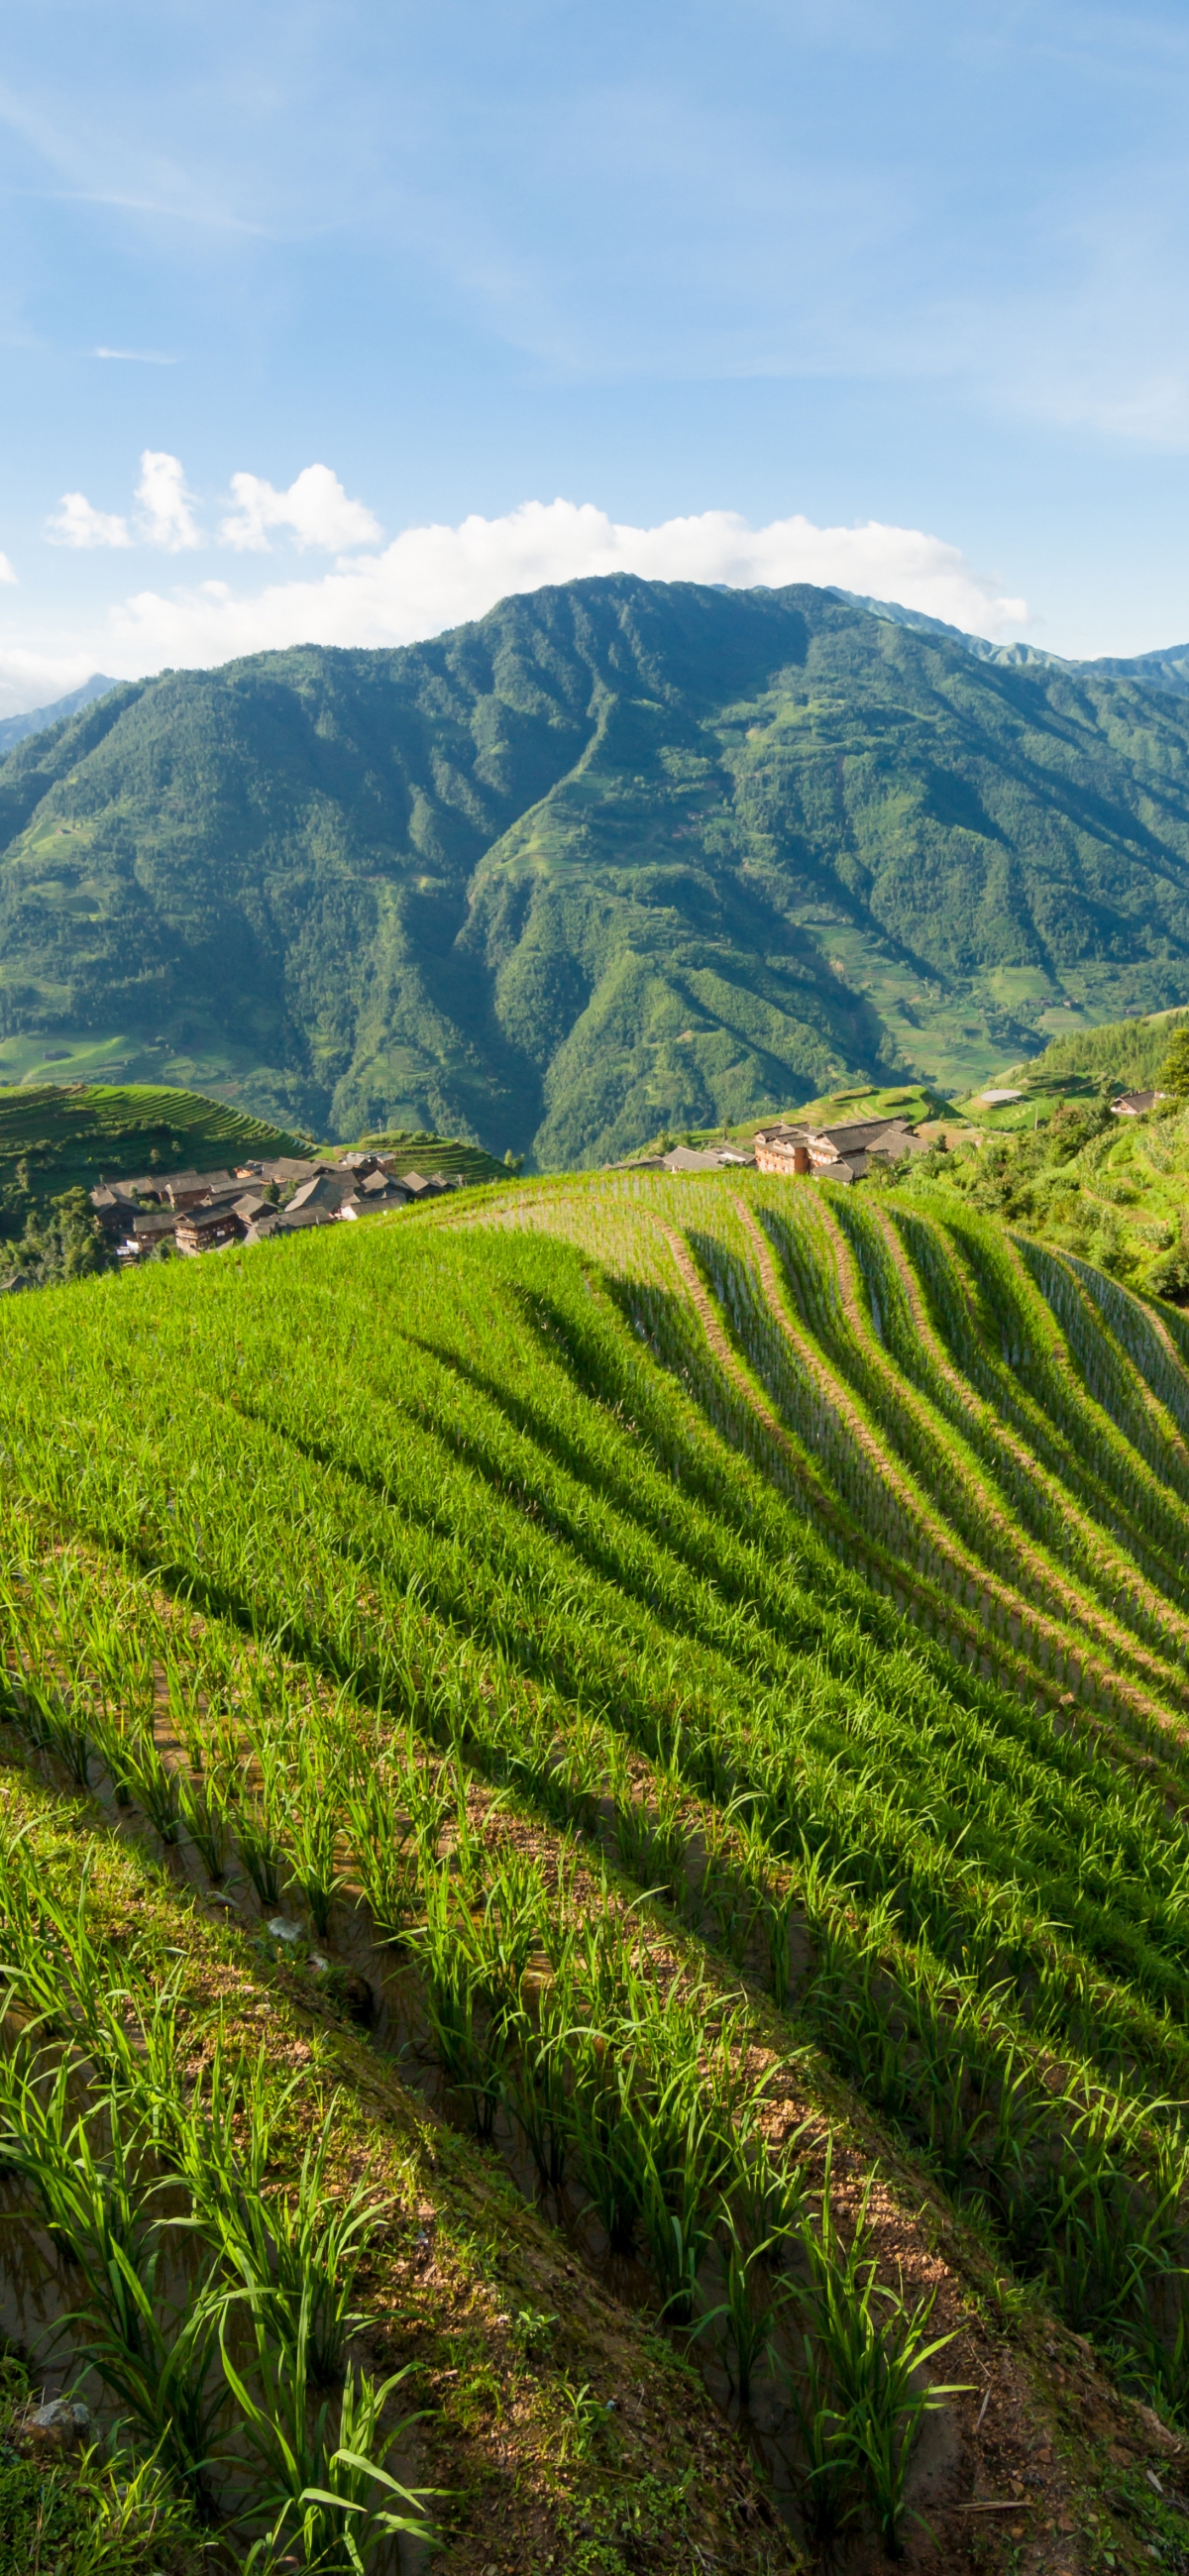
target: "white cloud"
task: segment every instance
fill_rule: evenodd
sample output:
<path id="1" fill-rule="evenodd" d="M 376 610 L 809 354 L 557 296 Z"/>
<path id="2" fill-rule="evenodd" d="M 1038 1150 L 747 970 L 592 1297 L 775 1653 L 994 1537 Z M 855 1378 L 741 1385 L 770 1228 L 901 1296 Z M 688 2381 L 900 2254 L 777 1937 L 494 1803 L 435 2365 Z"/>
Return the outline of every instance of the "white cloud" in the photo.
<path id="1" fill-rule="evenodd" d="M 9 558 L 4 554 L 0 552 L 0 585 L 15 585 L 18 578 Z"/>
<path id="2" fill-rule="evenodd" d="M 80 549 L 128 547 L 132 542 L 126 520 L 121 516 L 105 513 L 95 508 L 81 491 L 62 494 L 58 512 L 46 521 L 46 534 L 51 543 Z"/>
<path id="3" fill-rule="evenodd" d="M 188 493 L 180 460 L 164 452 L 145 450 L 141 457 L 141 476 L 134 495 L 139 505 L 136 521 L 136 538 L 174 553 L 198 546 L 204 541 L 193 519 L 192 496 Z M 59 509 L 45 524 L 50 543 L 78 548 L 126 548 L 135 542 L 126 517 L 97 510 L 81 491 L 63 494 Z"/>
<path id="4" fill-rule="evenodd" d="M 626 570 L 649 578 L 749 586 L 806 582 L 894 600 L 996 640 L 1021 633 L 1031 622 L 1028 606 L 976 572 L 957 547 L 932 534 L 871 521 L 856 527 L 821 528 L 800 515 L 755 528 L 735 513 L 712 511 L 647 528 L 614 522 L 595 506 L 530 502 L 502 517 L 407 529 L 383 550 L 340 564 L 319 577 L 274 582 L 251 596 L 218 579 L 163 592 L 147 588 L 112 607 L 103 625 L 62 639 L 60 660 L 38 657 L 44 698 L 59 695 L 96 667 L 130 678 L 170 666 L 208 666 L 248 653 L 306 642 L 361 646 L 392 645 L 418 640 L 480 615 L 503 596 L 578 577 Z M 40 704 L 21 656 L 0 656 L 0 699 L 7 682 L 13 707 Z"/>
<path id="5" fill-rule="evenodd" d="M 141 457 L 141 478 L 136 488 L 136 498 L 140 506 L 139 531 L 144 541 L 175 553 L 200 546 L 204 540 L 195 523 L 192 508 L 193 495 L 188 492 L 180 460 L 166 452 L 144 450 Z"/>
<path id="6" fill-rule="evenodd" d="M 238 551 L 267 551 L 269 529 L 289 529 L 300 548 L 312 547 L 334 553 L 373 543 L 382 533 L 378 522 L 365 504 L 350 499 L 332 470 L 318 462 L 301 471 L 286 491 L 279 491 L 266 480 L 243 471 L 231 476 L 231 490 L 237 506 L 219 525 L 220 542 Z"/>
<path id="7" fill-rule="evenodd" d="M 437 525 L 406 530 L 381 552 L 339 566 L 319 579 L 277 583 L 250 597 L 217 583 L 171 594 L 143 591 L 112 610 L 105 652 L 138 673 L 169 663 L 211 664 L 234 656 L 304 641 L 351 645 L 398 644 L 429 636 L 484 612 L 504 595 L 574 578 L 625 570 L 650 578 L 745 586 L 803 581 L 893 599 L 992 638 L 1017 633 L 1030 622 L 1026 601 L 1001 595 L 994 583 L 975 573 L 958 548 L 928 533 L 871 522 L 856 528 L 820 528 L 799 515 L 756 529 L 734 513 L 713 511 L 647 528 L 616 524 L 598 508 L 560 500 L 528 503 L 498 519 L 471 516 L 456 527 Z"/>

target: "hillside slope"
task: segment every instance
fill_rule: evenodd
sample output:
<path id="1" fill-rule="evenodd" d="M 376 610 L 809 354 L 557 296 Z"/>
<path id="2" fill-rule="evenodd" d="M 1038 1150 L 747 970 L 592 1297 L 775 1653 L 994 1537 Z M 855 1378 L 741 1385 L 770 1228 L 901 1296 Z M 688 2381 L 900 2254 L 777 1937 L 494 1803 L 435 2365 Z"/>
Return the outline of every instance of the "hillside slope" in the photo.
<path id="1" fill-rule="evenodd" d="M 517 1186 L 489 1202 L 77 1287 L 0 1312 L 1 1607 L 11 1762 L 41 1767 L 42 1793 L 4 1776 L 7 1975 L 42 2008 L 49 1901 L 89 2083 L 105 2065 L 180 2180 L 166 2224 L 220 2225 L 251 2281 L 230 2132 L 257 2134 L 271 2211 L 285 2205 L 333 2084 L 329 2217 L 382 2186 L 343 2286 L 369 2367 L 416 2370 L 417 2448 L 447 2571 L 564 2565 L 582 2576 L 839 2566 L 867 2576 L 899 2553 L 919 2576 L 1132 2575 L 1185 2554 L 1189 2185 L 1187 2017 L 1189 1374 L 1180 1340 L 1111 1283 L 1017 1248 L 1000 1227 L 748 1176 L 628 1176 Z M 26 2114 L 8 2224 L 18 2252 L 57 2173 L 52 2125 Z M 139 2177 L 122 2127 L 125 2226 L 161 2206 L 155 2161 Z M 333 1999 L 369 2012 L 371 2039 L 344 2037 Z"/>
<path id="2" fill-rule="evenodd" d="M 1182 1305 L 1189 1303 L 1189 1104 L 1171 1093 L 1138 1116 L 1113 1114 L 1111 1102 L 1122 1092 L 1144 1094 L 1156 1089 L 1172 1037 L 1185 1026 L 1184 1015 L 1170 1012 L 1078 1032 L 1054 1041 L 1031 1061 L 1008 1069 L 1002 1080 L 1018 1096 L 988 1109 L 977 1095 L 963 1105 L 973 1131 L 968 1135 L 947 1121 L 950 1152 L 928 1156 L 914 1166 L 906 1186 L 928 1194 L 943 1191 L 961 1206 L 1006 1218 L 1021 1232 L 1083 1259 L 1143 1291 Z"/>
<path id="3" fill-rule="evenodd" d="M 64 1191 L 92 1186 L 102 1179 L 159 1171 L 212 1168 L 239 1159 L 302 1153 L 309 1143 L 232 1106 L 163 1086 L 78 1086 L 0 1088 L 0 1209 L 12 1215 Z"/>
<path id="4" fill-rule="evenodd" d="M 820 590 L 728 592 L 614 576 L 507 600 L 476 625 L 401 652 L 304 649 L 122 687 L 0 763 L 0 1062 L 28 1076 L 49 1047 L 80 1071 L 106 1062 L 207 1087 L 220 1074 L 264 1114 L 342 1136 L 393 1124 L 430 1126 L 561 1165 L 611 1159 L 657 1133 L 820 1096 L 847 1073 L 967 1086 L 1009 1053 L 1026 1053 L 1066 1003 L 1096 1017 L 1181 1003 L 1189 994 L 1189 703 L 1089 667 L 981 661 L 948 635 L 896 624 Z"/>

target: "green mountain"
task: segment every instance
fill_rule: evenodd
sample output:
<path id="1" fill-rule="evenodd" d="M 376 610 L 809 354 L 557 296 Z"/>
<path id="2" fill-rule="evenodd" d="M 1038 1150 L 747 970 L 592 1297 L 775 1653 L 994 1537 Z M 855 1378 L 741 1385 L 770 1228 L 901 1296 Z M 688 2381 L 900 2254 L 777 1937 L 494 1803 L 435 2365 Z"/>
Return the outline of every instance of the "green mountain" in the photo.
<path id="1" fill-rule="evenodd" d="M 611 1160 L 655 1135 L 796 1104 L 854 1078 L 966 1089 L 1062 1028 L 1189 1001 L 1189 703 L 1148 679 L 1040 658 L 979 657 L 961 637 L 805 587 L 745 593 L 611 576 L 507 600 L 476 624 L 404 651 L 297 650 L 120 687 L 0 762 L 0 1073 L 15 1081 L 121 1075 L 214 1089 L 270 1118 L 342 1137 L 399 1125 L 461 1134 L 550 1166 Z"/>

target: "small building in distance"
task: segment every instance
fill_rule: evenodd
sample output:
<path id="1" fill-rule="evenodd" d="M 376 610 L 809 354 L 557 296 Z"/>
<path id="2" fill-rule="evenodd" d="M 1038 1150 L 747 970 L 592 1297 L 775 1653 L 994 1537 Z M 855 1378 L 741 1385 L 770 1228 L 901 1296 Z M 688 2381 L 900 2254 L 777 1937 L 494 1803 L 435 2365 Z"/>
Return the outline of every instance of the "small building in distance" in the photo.
<path id="1" fill-rule="evenodd" d="M 754 1142 L 754 1156 L 756 1167 L 765 1172 L 787 1176 L 807 1174 L 811 1168 L 809 1149 L 809 1131 L 805 1126 L 783 1121 L 775 1126 L 757 1130 Z"/>
<path id="2" fill-rule="evenodd" d="M 1111 1114 L 1117 1116 L 1142 1116 L 1169 1096 L 1158 1089 L 1139 1092 L 1125 1093 L 1111 1103 Z"/>
<path id="3" fill-rule="evenodd" d="M 236 1185 L 234 1176 L 225 1170 L 205 1174 L 189 1173 L 172 1176 L 157 1186 L 174 1211 L 182 1211 L 208 1203 L 213 1195 L 232 1191 Z"/>
<path id="4" fill-rule="evenodd" d="M 467 1186 L 462 1176 L 449 1176 L 439 1172 L 429 1176 L 422 1175 L 415 1171 L 409 1171 L 399 1175 L 400 1187 L 409 1199 L 418 1200 L 431 1197 Z"/>
<path id="5" fill-rule="evenodd" d="M 194 1256 L 242 1239 L 244 1229 L 230 1201 L 224 1197 L 214 1204 L 193 1207 L 178 1216 L 174 1233 L 174 1245 L 180 1255 Z"/>
<path id="6" fill-rule="evenodd" d="M 171 1209 L 158 1207 L 136 1212 L 131 1219 L 131 1235 L 125 1239 L 136 1254 L 174 1236 L 179 1219 Z"/>
<path id="7" fill-rule="evenodd" d="M 928 1149 L 905 1118 L 895 1115 L 874 1119 L 843 1122 L 826 1127 L 788 1122 L 755 1133 L 756 1168 L 785 1176 L 811 1175 L 848 1184 L 864 1175 L 875 1161 L 893 1162 Z"/>
<path id="8" fill-rule="evenodd" d="M 677 1147 L 660 1158 L 660 1166 L 670 1172 L 704 1172 L 725 1168 L 746 1168 L 755 1166 L 756 1157 L 733 1147 L 724 1145 L 705 1148 Z"/>

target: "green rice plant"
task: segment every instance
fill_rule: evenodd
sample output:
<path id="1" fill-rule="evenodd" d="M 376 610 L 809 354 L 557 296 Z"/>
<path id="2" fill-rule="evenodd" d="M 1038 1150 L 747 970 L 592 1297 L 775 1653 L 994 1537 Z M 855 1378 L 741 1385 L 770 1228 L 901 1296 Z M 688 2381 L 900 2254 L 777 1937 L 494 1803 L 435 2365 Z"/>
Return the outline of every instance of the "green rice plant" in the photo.
<path id="1" fill-rule="evenodd" d="M 277 2139 L 299 2078 L 278 2085 L 261 2051 L 253 2061 L 228 2064 L 222 2033 L 216 2030 L 209 2067 L 174 2124 L 174 2163 L 192 2198 L 187 2224 L 222 2261 L 226 2276 L 238 2282 L 237 2296 L 267 2307 L 278 2329 L 295 2337 L 302 2316 L 305 2364 L 312 2386 L 328 2389 L 342 2381 L 347 2340 L 358 2320 L 353 2305 L 355 2275 L 367 2242 L 388 2208 L 365 2173 L 340 2197 L 329 2188 L 328 2163 L 340 2096 L 332 2095 L 318 2133 L 306 2146 L 294 2185 L 282 2189 L 270 2177 Z"/>
<path id="2" fill-rule="evenodd" d="M 650 2181 L 647 2143 L 635 2114 L 632 2061 L 615 2056 L 599 2030 L 569 2031 L 566 2044 L 571 2073 L 571 2118 L 576 2156 L 586 2190 L 605 2230 L 609 2249 L 624 2256 L 633 2250 L 649 2193 Z M 668 2231 L 663 2223 L 658 2228 L 665 2260 L 670 2260 Z"/>
<path id="3" fill-rule="evenodd" d="M 618 1856 L 625 1871 L 636 1880 L 646 1882 L 652 1877 L 655 1852 L 655 1838 L 652 1819 L 645 1803 L 630 1791 L 615 1803 L 615 1839 Z M 663 1885 L 663 1876 L 656 1876 L 657 1888 Z"/>
<path id="4" fill-rule="evenodd" d="M 236 1845 L 240 1859 L 252 1885 L 262 1914 L 279 1905 L 281 1896 L 281 1877 L 284 1864 L 284 1849 L 277 1832 L 264 1814 L 247 1801 L 237 1802 L 232 1811 Z"/>
<path id="5" fill-rule="evenodd" d="M 7 1985 L 9 2002 L 17 2004 L 27 2040 L 39 2032 L 43 2040 L 59 2040 L 81 2029 L 92 2036 L 108 2017 L 111 1989 L 110 1959 L 94 1934 L 89 1914 L 93 1853 L 85 1852 L 73 1895 L 63 1895 L 38 1864 L 25 1832 L 0 1825 L 0 1854 L 3 1860 L 0 1894 L 7 1957 L 0 1969 Z"/>
<path id="6" fill-rule="evenodd" d="M 537 1996 L 535 2013 L 522 2008 L 510 2030 L 511 2047 L 504 2076 L 504 2099 L 529 2148 L 542 2192 L 556 2195 L 563 2187 L 572 2139 L 572 2120 L 567 2079 L 567 2009 L 552 1982 Z"/>
<path id="7" fill-rule="evenodd" d="M 772 2360 L 779 2311 L 787 2294 L 772 2291 L 770 2264 L 765 2271 L 766 2259 L 774 2249 L 771 2239 L 746 2242 L 733 2211 L 724 2204 L 719 2219 L 726 2237 L 724 2300 L 700 2317 L 694 2332 L 699 2335 L 721 2320 L 735 2389 L 742 2409 L 749 2408 L 755 2376 Z"/>
<path id="8" fill-rule="evenodd" d="M 355 2277 L 366 2240 L 382 2213 L 383 2205 L 364 2179 L 341 2202 L 327 2194 L 325 2184 L 326 2128 L 320 2139 L 307 2148 L 293 2194 L 274 2193 L 256 2209 L 249 2208 L 243 2195 L 215 2207 L 209 2232 L 218 2238 L 226 2268 L 241 2281 L 247 2298 L 268 2309 L 277 2331 L 294 2337 L 299 2316 L 304 2317 L 306 2366 L 312 2387 L 327 2390 L 343 2381 L 347 2340 L 360 2320 L 353 2304 Z"/>
<path id="9" fill-rule="evenodd" d="M 222 2401 L 222 2387 L 211 2382 L 223 2293 L 213 2266 L 189 2289 L 177 2310 L 170 2314 L 159 2288 L 165 2245 L 164 2231 L 149 2215 L 150 2180 L 141 2125 L 129 2121 L 117 2091 L 108 2088 L 87 2110 L 71 2109 L 78 2087 L 70 2060 L 60 2059 L 43 2094 L 36 2059 L 1 2056 L 4 2158 L 38 2196 L 52 2235 L 68 2256 L 82 2296 L 59 2330 L 74 2329 L 76 2358 L 94 2369 L 134 2422 L 153 2453 L 202 2514 L 210 2510 L 211 2444 Z"/>
<path id="10" fill-rule="evenodd" d="M 103 1737 L 104 1758 L 114 1779 L 151 1822 L 162 1844 L 168 1848 L 178 1844 L 181 1820 L 180 1773 L 163 1758 L 152 1733 L 151 1722 L 142 1723 L 132 1720 L 106 1728 Z"/>
<path id="11" fill-rule="evenodd" d="M 171 2162 L 191 2197 L 189 2225 L 204 2229 L 211 2246 L 218 2245 L 222 2226 L 245 2233 L 267 2251 L 266 2186 L 278 2132 L 299 2080 L 296 2076 L 280 2085 L 271 2073 L 263 2048 L 252 2058 L 229 2058 L 222 2023 L 216 2021 L 207 2065 L 199 2071 L 184 2103 L 176 2103 L 173 2122 Z"/>
<path id="12" fill-rule="evenodd" d="M 357 1812 L 348 1804 L 347 1819 L 360 1888 L 371 1915 L 375 1935 L 380 1942 L 399 1950 L 419 1908 L 419 1885 L 416 1865 L 411 1855 L 380 1835 L 363 1839 Z"/>
<path id="13" fill-rule="evenodd" d="M 317 1935 L 328 1939 L 333 1898 L 345 1882 L 339 1862 L 341 1815 L 339 1782 L 316 1737 L 311 1742 L 304 1734 L 298 1737 L 295 1762 L 282 1795 L 283 1837 L 290 1878 L 308 1906 Z"/>
<path id="14" fill-rule="evenodd" d="M 930 2294 L 910 2306 L 902 2292 L 879 2284 L 867 2218 L 872 2182 L 868 2182 L 848 2245 L 839 2236 L 830 2201 L 831 2161 L 828 2149 L 818 2225 L 805 2227 L 802 2242 L 810 2273 L 806 2290 L 805 2387 L 796 2408 L 810 2454 L 810 2484 L 820 2477 L 831 2515 L 840 2511 L 846 2479 L 859 2469 L 885 2550 L 891 2558 L 901 2557 L 905 2492 L 913 2445 L 923 2417 L 963 2390 L 922 2380 L 921 2374 L 955 2336 L 928 2337 L 934 2299 Z"/>
<path id="15" fill-rule="evenodd" d="M 204 1778 L 196 1778 L 186 1771 L 177 1774 L 178 1809 L 182 1824 L 198 1852 L 212 1884 L 220 1884 L 225 1877 L 229 1826 L 229 1812 L 221 1781 L 216 1773 L 208 1772 Z"/>
<path id="16" fill-rule="evenodd" d="M 53 1687 L 29 1672 L 25 1674 L 20 1685 L 20 1698 L 24 1709 L 27 1734 L 36 1747 L 61 1763 L 69 1778 L 84 1792 L 90 1787 L 91 1723 L 87 1711 L 75 1703 L 68 1692 Z"/>
<path id="17" fill-rule="evenodd" d="M 554 1903 L 565 1909 L 564 1885 L 551 1899 L 539 1861 L 511 1847 L 501 1854 L 498 1866 L 490 1871 L 484 1896 L 481 1931 L 485 1992 L 493 2014 L 512 2025 L 520 2016 L 524 1983 L 531 1961 L 541 1948 L 541 1929 Z"/>
<path id="18" fill-rule="evenodd" d="M 226 2410 L 226 2393 L 217 2363 L 220 2327 L 228 2295 L 217 2265 L 209 2268 L 171 2311 L 158 2286 L 163 2247 L 159 2235 L 130 2252 L 113 2241 L 101 2259 L 88 2253 L 82 2257 L 87 2297 L 62 2323 L 76 2331 L 75 2355 L 82 2366 L 94 2369 L 148 2446 L 151 2456 L 189 2499 L 201 2520 L 213 2514 L 212 2475 L 219 2427 Z"/>
<path id="19" fill-rule="evenodd" d="M 241 2424 L 263 2472 L 240 2519 L 247 2525 L 269 2516 L 268 2530 L 252 2539 L 244 2558 L 244 2569 L 266 2576 L 297 2549 L 311 2576 L 364 2576 L 385 2543 L 400 2534 L 427 2540 L 429 2491 L 410 2491 L 389 2474 L 384 2463 L 408 2431 L 409 2419 L 382 2433 L 381 2416 L 391 2396 L 409 2374 L 410 2364 L 377 2387 L 365 2373 L 346 2372 L 334 2412 L 327 2398 L 314 2411 L 309 2363 L 309 2308 L 303 2297 L 292 2330 L 279 2340 L 266 2303 L 252 2302 L 255 2374 L 251 2382 L 230 2355 L 224 2329 L 223 2370 L 238 2407 Z"/>
<path id="20" fill-rule="evenodd" d="M 826 2348 L 808 2329 L 800 2334 L 796 2367 L 785 2374 L 789 2398 L 800 2441 L 798 2501 L 806 2532 L 829 2565 L 842 2534 L 860 2508 L 856 2476 L 861 2458 L 851 2425 L 840 2402 Z"/>
<path id="21" fill-rule="evenodd" d="M 109 1713 L 92 1720 L 91 1734 L 97 1758 L 102 1762 L 108 1773 L 117 1806 L 124 1812 L 132 1808 L 135 1797 L 135 1783 L 134 1768 L 128 1757 L 127 1741 L 123 1727 Z"/>
<path id="22" fill-rule="evenodd" d="M 25 2037 L 16 2048 L 0 2051 L 0 2163 L 21 2179 L 40 2205 L 48 2233 L 66 2259 L 76 2261 L 88 2220 L 86 2201 L 80 2210 L 75 2174 L 75 2145 L 80 2126 L 77 2080 L 69 2057 L 45 2061 Z M 133 2227 L 129 2213 L 114 2200 L 110 2224 L 116 2229 Z"/>
<path id="23" fill-rule="evenodd" d="M 738 2147 L 724 2124 L 722 2099 L 716 2088 L 704 2086 L 695 2062 L 677 2066 L 652 2097 L 637 2103 L 636 2118 L 644 2145 L 644 2188 L 641 2212 L 643 2230 L 662 2292 L 662 2312 L 674 2326 L 689 2326 L 694 2314 L 698 2275 L 713 2237 L 722 2187 L 733 2166 Z"/>
<path id="24" fill-rule="evenodd" d="M 202 1714 L 191 1666 L 172 1651 L 164 1657 L 164 1674 L 170 1722 L 177 1739 L 184 1748 L 191 1774 L 202 1775 L 208 1742 L 208 1725 Z"/>
<path id="25" fill-rule="evenodd" d="M 779 1895 L 765 1885 L 757 1899 L 755 1916 L 760 1926 L 774 2002 L 781 2011 L 788 2006 L 792 1981 L 791 1936 L 804 1904 L 803 1890 L 793 1878 Z"/>
<path id="26" fill-rule="evenodd" d="M 730 2218 L 750 2256 L 754 2254 L 772 2272 L 783 2269 L 800 2243 L 809 2216 L 806 2182 L 794 2154 L 801 2133 L 800 2129 L 787 2139 L 777 2154 L 761 2134 L 739 2152 L 729 2188 Z"/>
<path id="27" fill-rule="evenodd" d="M 422 1972 L 426 2012 L 434 2050 L 452 2086 L 468 2098 L 477 2136 L 486 2143 L 492 2139 L 503 2093 L 512 2030 L 503 2003 L 486 2004 L 487 1958 L 482 1935 L 448 1873 L 439 1869 L 426 1891 L 424 1920 L 407 1936 Z"/>
<path id="28" fill-rule="evenodd" d="M 138 2124 L 146 2155 L 157 2165 L 172 2165 L 182 2066 L 189 2047 L 202 2043 L 206 2015 L 183 2005 L 184 1964 L 181 1960 L 157 1982 L 147 1982 L 137 1973 L 122 1988 L 111 1983 L 99 2010 L 91 2012 L 87 2034 L 87 2076 L 92 2087 L 96 2078 L 119 2103 L 122 2114 Z"/>

